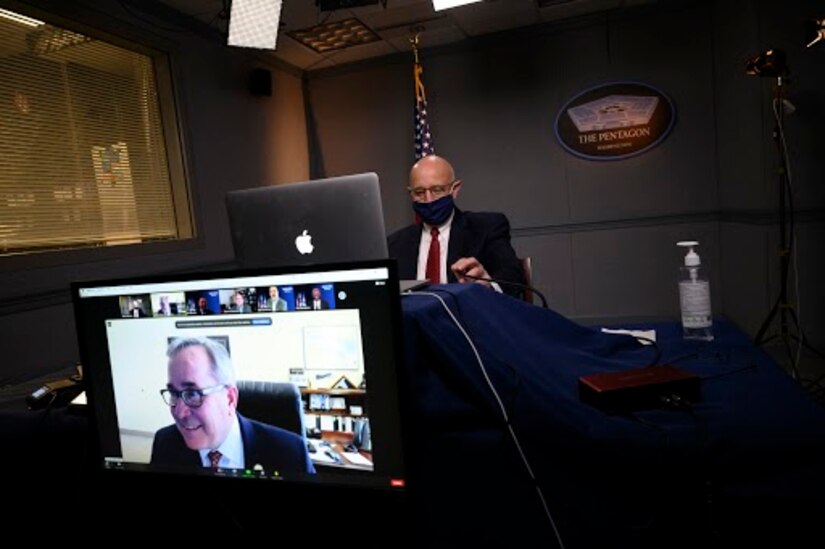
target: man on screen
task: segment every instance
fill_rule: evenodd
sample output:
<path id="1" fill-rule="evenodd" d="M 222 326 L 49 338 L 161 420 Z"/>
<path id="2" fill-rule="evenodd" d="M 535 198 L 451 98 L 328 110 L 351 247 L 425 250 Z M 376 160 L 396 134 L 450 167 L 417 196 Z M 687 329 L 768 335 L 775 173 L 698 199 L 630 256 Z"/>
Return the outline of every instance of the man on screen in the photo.
<path id="1" fill-rule="evenodd" d="M 214 313 L 209 307 L 208 301 L 206 297 L 202 296 L 198 300 L 198 304 L 194 314 L 199 315 L 213 315 Z"/>
<path id="2" fill-rule="evenodd" d="M 268 475 L 275 471 L 282 475 L 296 475 L 315 472 L 303 439 L 295 433 L 243 417 L 237 413 L 238 393 L 229 354 L 222 344 L 209 338 L 195 337 L 174 339 L 167 350 L 168 362 L 168 387 L 160 392 L 168 405 L 175 423 L 156 432 L 153 443 L 151 465 L 178 466 L 187 465 L 217 468 L 251 469 L 260 464 Z"/>
<path id="3" fill-rule="evenodd" d="M 287 311 L 287 301 L 279 296 L 279 291 L 276 285 L 269 287 L 270 305 L 271 311 L 276 312 L 282 312 Z"/>
<path id="4" fill-rule="evenodd" d="M 253 312 L 250 305 L 246 302 L 246 298 L 242 291 L 238 289 L 233 295 L 233 299 L 235 308 L 235 312 L 240 313 L 251 313 Z"/>
<path id="5" fill-rule="evenodd" d="M 169 296 L 164 295 L 160 297 L 160 301 L 159 308 L 156 315 L 165 316 L 170 316 L 173 314 L 170 303 Z"/>
<path id="6" fill-rule="evenodd" d="M 314 310 L 326 310 L 330 308 L 329 302 L 325 299 L 322 296 L 320 288 L 314 287 L 311 292 L 312 300 L 310 304 L 310 308 Z"/>
<path id="7" fill-rule="evenodd" d="M 142 300 L 138 299 L 135 299 L 130 302 L 129 316 L 137 318 L 142 318 L 147 316 L 147 315 L 143 308 Z"/>

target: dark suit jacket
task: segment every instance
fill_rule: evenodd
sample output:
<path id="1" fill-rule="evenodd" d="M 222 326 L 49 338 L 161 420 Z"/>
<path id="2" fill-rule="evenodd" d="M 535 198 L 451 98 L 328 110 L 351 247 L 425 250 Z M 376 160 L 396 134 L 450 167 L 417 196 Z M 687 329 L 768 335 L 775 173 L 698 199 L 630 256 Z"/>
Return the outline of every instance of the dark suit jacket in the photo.
<path id="1" fill-rule="evenodd" d="M 326 310 L 330 308 L 329 302 L 325 299 L 321 298 L 320 300 L 319 298 L 320 305 L 320 309 L 322 310 Z M 314 299 L 310 299 L 308 303 L 309 308 L 313 310 L 314 304 Z"/>
<path id="2" fill-rule="evenodd" d="M 250 469 L 256 464 L 261 464 L 267 471 L 276 470 L 282 475 L 298 475 L 304 473 L 316 473 L 310 458 L 304 440 L 295 433 L 256 421 L 248 419 L 238 414 L 242 439 L 244 448 L 245 466 Z M 150 464 L 178 467 L 182 466 L 203 467 L 198 451 L 189 449 L 186 445 L 176 425 L 172 424 L 157 431 L 154 438 Z"/>
<path id="3" fill-rule="evenodd" d="M 474 257 L 480 261 L 491 278 L 523 284 L 525 280 L 521 263 L 511 245 L 509 222 L 503 214 L 490 212 L 462 212 L 456 208 L 451 226 L 447 258 L 448 283 L 457 281 L 449 267 L 461 257 Z M 397 260 L 400 279 L 416 279 L 418 255 L 422 230 L 422 225 L 414 224 L 397 231 L 388 237 L 389 256 Z M 517 297 L 521 295 L 521 290 L 516 287 L 500 283 L 502 291 Z"/>

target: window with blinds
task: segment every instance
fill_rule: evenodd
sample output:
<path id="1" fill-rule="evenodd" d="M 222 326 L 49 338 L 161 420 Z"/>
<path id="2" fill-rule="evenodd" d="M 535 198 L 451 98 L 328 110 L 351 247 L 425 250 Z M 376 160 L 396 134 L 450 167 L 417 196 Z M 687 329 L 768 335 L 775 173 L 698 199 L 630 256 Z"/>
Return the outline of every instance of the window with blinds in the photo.
<path id="1" fill-rule="evenodd" d="M 175 124 L 168 124 L 175 114 L 166 109 L 162 117 L 156 58 L 0 8 L 0 255 L 6 255 L 80 247 L 121 245 L 193 237 L 191 218 Z M 171 87 L 165 104 L 172 105 Z"/>

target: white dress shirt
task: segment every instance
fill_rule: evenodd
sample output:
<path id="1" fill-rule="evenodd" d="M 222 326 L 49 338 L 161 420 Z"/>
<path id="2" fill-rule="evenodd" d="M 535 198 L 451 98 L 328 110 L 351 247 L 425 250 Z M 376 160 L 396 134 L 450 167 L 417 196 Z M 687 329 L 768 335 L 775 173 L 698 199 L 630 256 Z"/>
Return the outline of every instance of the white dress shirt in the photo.
<path id="1" fill-rule="evenodd" d="M 447 258 L 451 226 L 454 215 L 454 212 L 445 223 L 439 227 L 438 239 L 440 247 L 439 270 L 439 283 L 447 283 Z M 426 223 L 422 223 L 423 228 L 422 230 L 418 258 L 416 279 L 421 280 L 426 280 L 426 269 L 430 246 L 432 239 L 431 231 L 433 226 Z M 503 291 L 497 282 L 491 282 L 491 287 L 496 291 L 500 293 Z"/>
<path id="2" fill-rule="evenodd" d="M 198 449 L 203 467 L 211 467 L 211 462 L 208 455 L 211 450 L 218 450 L 222 455 L 218 465 L 220 468 L 241 469 L 245 468 L 245 457 L 239 421 L 236 415 L 229 432 L 222 444 L 217 448 Z"/>

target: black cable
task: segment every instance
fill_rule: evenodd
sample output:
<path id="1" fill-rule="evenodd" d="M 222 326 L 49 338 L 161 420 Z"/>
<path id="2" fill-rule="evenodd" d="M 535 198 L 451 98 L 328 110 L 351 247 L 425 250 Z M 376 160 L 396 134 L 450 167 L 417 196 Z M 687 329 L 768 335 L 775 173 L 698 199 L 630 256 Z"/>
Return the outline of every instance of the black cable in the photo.
<path id="1" fill-rule="evenodd" d="M 50 413 L 54 404 L 57 399 L 58 395 L 58 391 L 53 391 L 50 400 L 43 410 L 43 414 L 40 419 L 39 424 L 39 428 L 42 427 Z"/>
<path id="2" fill-rule="evenodd" d="M 678 355 L 678 356 L 672 359 L 668 360 L 668 364 L 673 364 L 680 361 L 687 359 L 696 358 L 700 358 L 700 354 L 697 352 L 691 352 L 682 355 Z"/>
<path id="3" fill-rule="evenodd" d="M 678 355 L 674 358 L 667 361 L 670 365 L 671 364 L 687 359 L 699 359 L 705 361 L 714 361 L 718 364 L 722 364 L 726 365 L 736 361 L 731 358 L 731 348 L 725 353 L 719 350 L 713 351 L 709 353 L 705 352 L 692 351 L 681 355 Z"/>
<path id="4" fill-rule="evenodd" d="M 324 10 L 321 9 L 320 1 L 316 0 L 315 4 L 317 9 L 315 27 L 320 26 L 326 24 L 326 23 L 334 12 L 336 10 L 326 10 L 326 14 L 324 16 Z M 357 17 L 353 14 L 351 10 L 347 10 L 352 17 Z"/>
<path id="5" fill-rule="evenodd" d="M 726 376 L 745 371 L 750 370 L 756 369 L 756 363 L 751 363 L 744 367 L 738 369 L 717 374 L 711 376 L 701 377 L 700 379 L 704 381 Z"/>
<path id="6" fill-rule="evenodd" d="M 217 501 L 220 506 L 228 516 L 233 524 L 237 528 L 235 541 L 242 541 L 245 530 L 243 526 L 229 507 L 224 498 L 219 495 L 213 488 L 211 492 L 214 500 Z"/>
<path id="7" fill-rule="evenodd" d="M 671 394 L 662 397 L 662 400 L 675 410 L 684 412 L 690 416 L 696 425 L 698 438 L 700 442 L 704 442 L 705 447 L 709 447 L 709 428 L 706 420 L 694 412 L 693 403 L 683 398 L 677 394 Z M 706 521 L 707 533 L 717 540 L 720 538 L 719 532 L 716 526 L 715 513 L 715 493 L 714 484 L 711 478 L 706 478 L 704 484 L 705 491 Z M 710 474 L 710 469 L 706 466 L 706 471 Z"/>
<path id="8" fill-rule="evenodd" d="M 632 337 L 641 342 L 649 342 L 645 347 L 653 347 L 655 351 L 654 358 L 645 366 L 648 367 L 659 365 L 659 360 L 661 359 L 662 351 L 654 339 L 636 335 L 628 334 Z"/>
<path id="9" fill-rule="evenodd" d="M 525 284 L 489 277 L 480 277 L 469 275 L 465 273 L 462 277 L 481 281 L 494 282 L 500 285 L 512 286 L 523 290 L 527 290 L 531 291 L 539 296 L 541 300 L 543 308 L 548 309 L 548 302 L 544 295 L 534 287 Z"/>
<path id="10" fill-rule="evenodd" d="M 671 447 L 671 442 L 669 434 L 661 425 L 637 415 L 638 412 L 629 412 L 629 413 L 619 416 L 638 423 L 654 430 L 661 435 L 663 439 L 661 451 L 662 455 L 662 460 L 666 459 L 668 453 Z M 660 518 L 663 511 L 661 507 L 653 504 L 644 524 L 630 525 L 630 527 L 639 531 L 644 532 L 648 531 L 653 527 Z M 671 495 L 670 494 L 667 478 L 661 478 L 661 482 L 655 482 L 650 484 L 651 495 L 664 500 Z M 662 477 L 659 473 L 656 477 Z"/>
<path id="11" fill-rule="evenodd" d="M 660 425 L 656 423 L 643 418 L 637 415 L 638 411 L 636 412 L 631 412 L 625 415 L 621 416 L 633 421 L 637 422 L 646 426 L 652 428 L 661 434 L 664 438 L 665 447 L 667 448 L 670 444 L 670 438 L 666 430 Z"/>
<path id="12" fill-rule="evenodd" d="M 224 17 L 220 17 L 225 13 L 224 10 L 219 10 L 221 11 L 216 12 L 214 16 L 209 20 L 208 26 L 213 29 L 213 24 L 219 19 L 227 19 Z M 218 32 L 222 32 L 223 31 L 219 28 L 215 28 Z"/>
<path id="13" fill-rule="evenodd" d="M 560 549 L 565 549 L 560 533 L 549 507 L 540 484 L 519 440 L 507 409 L 488 373 L 478 349 L 464 326 L 458 319 L 441 296 L 432 291 L 417 292 L 401 294 L 402 297 L 417 296 L 428 296 L 437 299 L 456 327 L 464 337 L 476 359 L 482 375 L 496 402 L 501 413 L 504 426 L 509 434 L 532 482 L 544 511 L 552 528 Z M 440 290 L 452 297 L 458 307 L 456 296 L 449 291 Z"/>

